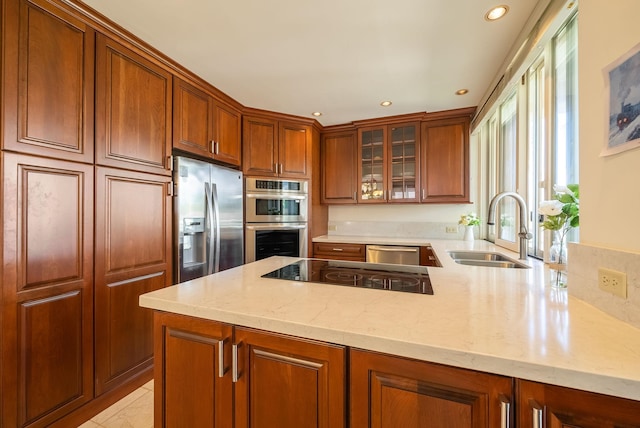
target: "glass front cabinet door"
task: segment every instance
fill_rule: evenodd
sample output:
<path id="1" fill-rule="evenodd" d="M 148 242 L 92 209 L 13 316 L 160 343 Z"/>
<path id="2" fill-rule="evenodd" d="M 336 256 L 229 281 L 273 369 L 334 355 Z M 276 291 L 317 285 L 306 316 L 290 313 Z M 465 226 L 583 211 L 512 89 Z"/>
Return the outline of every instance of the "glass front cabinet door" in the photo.
<path id="1" fill-rule="evenodd" d="M 419 196 L 416 186 L 419 182 L 418 154 L 419 130 L 419 122 L 406 124 L 372 127 L 359 129 L 359 151 L 360 161 L 359 165 L 360 187 L 358 197 L 358 203 L 418 202 Z"/>

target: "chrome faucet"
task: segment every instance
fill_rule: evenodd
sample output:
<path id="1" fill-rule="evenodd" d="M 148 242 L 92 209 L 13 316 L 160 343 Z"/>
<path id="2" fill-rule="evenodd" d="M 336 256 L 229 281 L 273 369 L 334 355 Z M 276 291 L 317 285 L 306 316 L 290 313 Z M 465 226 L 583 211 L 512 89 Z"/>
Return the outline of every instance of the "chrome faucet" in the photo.
<path id="1" fill-rule="evenodd" d="M 501 192 L 494 196 L 490 202 L 488 212 L 487 225 L 494 225 L 495 223 L 496 210 L 498 202 L 503 198 L 509 196 L 514 198 L 517 202 L 519 206 L 520 216 L 520 232 L 518 233 L 519 241 L 519 251 L 521 260 L 527 260 L 527 240 L 531 239 L 533 235 L 527 231 L 527 209 L 525 200 L 516 192 Z"/>

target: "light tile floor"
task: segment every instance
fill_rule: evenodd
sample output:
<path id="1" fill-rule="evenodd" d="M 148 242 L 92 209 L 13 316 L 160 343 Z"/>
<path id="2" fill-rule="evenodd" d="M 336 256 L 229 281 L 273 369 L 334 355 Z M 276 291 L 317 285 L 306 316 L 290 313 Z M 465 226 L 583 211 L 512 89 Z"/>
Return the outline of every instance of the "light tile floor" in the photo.
<path id="1" fill-rule="evenodd" d="M 153 380 L 142 386 L 80 426 L 79 428 L 153 428 Z"/>

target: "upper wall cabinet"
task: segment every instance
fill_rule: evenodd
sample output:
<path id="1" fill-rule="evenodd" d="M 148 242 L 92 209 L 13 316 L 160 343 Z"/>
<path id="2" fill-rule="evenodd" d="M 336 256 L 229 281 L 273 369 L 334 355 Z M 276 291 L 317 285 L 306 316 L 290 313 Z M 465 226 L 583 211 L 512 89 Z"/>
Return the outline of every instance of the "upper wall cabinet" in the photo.
<path id="1" fill-rule="evenodd" d="M 357 200 L 357 185 L 356 168 L 352 167 L 357 163 L 357 144 L 355 131 L 347 131 L 328 134 L 323 135 L 321 142 L 321 154 L 320 158 L 321 162 L 322 184 L 322 203 L 327 204 L 354 204 Z"/>
<path id="2" fill-rule="evenodd" d="M 417 203 L 466 203 L 470 202 L 469 189 L 469 123 L 475 108 L 466 108 L 449 111 L 408 115 L 364 121 L 356 124 L 330 128 L 322 136 L 322 183 L 323 187 L 322 204 Z M 357 174 L 352 180 L 352 172 Z"/>
<path id="3" fill-rule="evenodd" d="M 422 176 L 421 183 L 421 201 L 437 203 L 470 203 L 469 186 L 469 126 L 470 118 L 468 116 L 458 118 L 446 119 L 422 122 L 421 169 Z"/>
<path id="4" fill-rule="evenodd" d="M 418 122 L 393 125 L 362 128 L 358 130 L 359 144 L 359 159 L 358 168 L 360 180 L 360 188 L 358 194 L 358 203 L 405 202 L 418 202 L 417 188 L 419 171 L 418 160 L 420 124 Z"/>
<path id="5" fill-rule="evenodd" d="M 100 165 L 116 167 L 160 174 L 170 175 L 172 90 L 172 74 L 150 58 L 129 49 L 100 34 L 97 37 L 96 68 L 96 163 Z"/>
<path id="6" fill-rule="evenodd" d="M 263 117 L 245 116 L 243 120 L 243 170 L 246 175 L 291 178 L 310 178 L 311 174 L 312 139 L 312 131 L 310 126 L 291 122 L 285 122 Z"/>
<path id="7" fill-rule="evenodd" d="M 3 35 L 4 65 L 3 89 L 4 97 L 4 128 L 3 149 L 88 163 L 93 163 L 94 49 L 95 32 L 82 21 L 46 1 L 3 1 L 6 28 Z"/>
<path id="8" fill-rule="evenodd" d="M 239 166 L 241 162 L 241 144 L 240 137 L 241 117 L 240 112 L 228 105 L 217 100 L 204 89 L 190 84 L 174 76 L 173 87 L 173 147 L 185 151 L 201 156 L 221 161 L 232 165 Z"/>

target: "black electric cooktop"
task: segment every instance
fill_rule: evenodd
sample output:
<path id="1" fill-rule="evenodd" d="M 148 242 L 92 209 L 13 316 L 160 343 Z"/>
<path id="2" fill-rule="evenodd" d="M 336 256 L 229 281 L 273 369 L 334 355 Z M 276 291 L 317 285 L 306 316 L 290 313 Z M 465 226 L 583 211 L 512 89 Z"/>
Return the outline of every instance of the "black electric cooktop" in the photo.
<path id="1" fill-rule="evenodd" d="M 347 286 L 407 292 L 433 295 L 433 291 L 428 274 L 427 268 L 422 266 L 396 265 L 315 259 L 303 259 L 261 276 L 265 278 L 271 278 L 307 282 L 324 283 Z"/>

